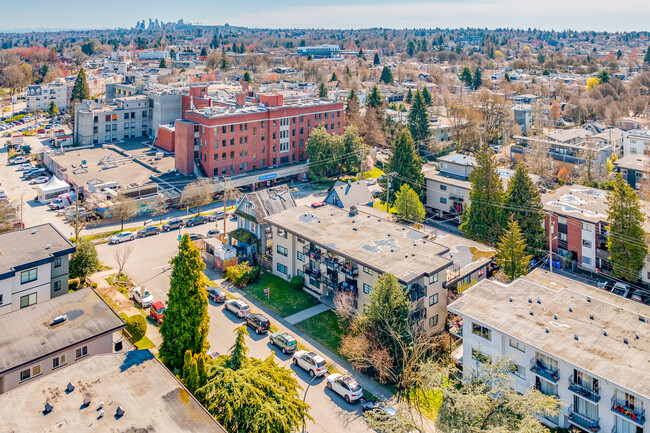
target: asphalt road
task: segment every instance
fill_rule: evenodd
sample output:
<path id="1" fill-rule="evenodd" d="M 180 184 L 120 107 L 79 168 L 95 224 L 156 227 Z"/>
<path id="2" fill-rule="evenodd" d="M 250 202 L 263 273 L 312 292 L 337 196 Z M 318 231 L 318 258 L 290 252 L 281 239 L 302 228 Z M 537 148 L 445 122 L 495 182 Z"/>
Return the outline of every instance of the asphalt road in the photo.
<path id="1" fill-rule="evenodd" d="M 101 260 L 108 266 L 116 267 L 115 250 L 132 249 L 124 270 L 137 285 L 145 286 L 153 295 L 156 300 L 166 300 L 171 272 L 169 262 L 177 250 L 178 230 L 115 245 L 103 244 L 97 247 Z M 310 413 L 315 422 L 308 423 L 308 433 L 363 432 L 370 432 L 361 414 L 361 407 L 360 403 L 349 405 L 341 397 L 326 389 L 324 377 L 314 380 L 307 394 L 306 401 L 311 407 Z M 223 309 L 223 304 L 215 304 L 211 302 L 209 307 L 210 323 L 209 341 L 211 350 L 225 355 L 234 342 L 236 328 L 245 322 Z M 250 356 L 262 359 L 267 357 L 273 352 L 278 363 L 293 370 L 303 390 L 301 396 L 311 379 L 308 373 L 291 364 L 291 357 L 283 354 L 270 344 L 267 335 L 257 335 L 253 332 L 247 339 Z M 205 234 L 209 229 L 214 228 L 215 223 L 209 223 L 188 229 L 182 228 L 182 233 L 188 232 Z M 228 231 L 234 229 L 235 222 L 228 220 Z M 223 221 L 218 221 L 219 228 L 223 230 Z M 280 329 L 285 330 L 281 324 L 275 323 Z"/>

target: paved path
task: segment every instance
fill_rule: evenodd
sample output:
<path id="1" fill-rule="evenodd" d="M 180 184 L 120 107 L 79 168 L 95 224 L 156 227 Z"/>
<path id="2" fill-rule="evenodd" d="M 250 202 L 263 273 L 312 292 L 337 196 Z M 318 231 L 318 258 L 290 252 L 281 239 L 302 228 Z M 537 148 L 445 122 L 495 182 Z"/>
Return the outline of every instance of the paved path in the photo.
<path id="1" fill-rule="evenodd" d="M 289 316 L 285 317 L 284 320 L 293 325 L 330 309 L 330 307 L 326 305 L 321 303 L 321 304 L 309 308 Z"/>

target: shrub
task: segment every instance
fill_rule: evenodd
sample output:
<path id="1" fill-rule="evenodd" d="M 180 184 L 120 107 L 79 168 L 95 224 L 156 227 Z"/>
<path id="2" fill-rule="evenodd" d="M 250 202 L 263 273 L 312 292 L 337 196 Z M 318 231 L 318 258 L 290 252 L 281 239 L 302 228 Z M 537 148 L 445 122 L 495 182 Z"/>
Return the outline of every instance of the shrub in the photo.
<path id="1" fill-rule="evenodd" d="M 304 284 L 304 277 L 300 276 L 296 276 L 292 277 L 289 283 L 291 288 L 296 290 L 300 290 L 303 288 Z"/>
<path id="2" fill-rule="evenodd" d="M 90 286 L 94 289 L 96 289 L 98 286 L 99 285 L 95 282 L 91 283 Z"/>
<path id="3" fill-rule="evenodd" d="M 74 280 L 69 280 L 69 290 L 73 290 L 74 291 L 78 289 L 79 287 L 79 279 L 72 279 Z"/>
<path id="4" fill-rule="evenodd" d="M 232 266 L 226 269 L 226 278 L 230 281 L 237 286 L 244 286 L 255 280 L 259 277 L 261 271 L 259 267 L 253 267 L 249 265 L 249 262 L 244 262 L 240 264 Z"/>
<path id="5" fill-rule="evenodd" d="M 147 327 L 147 323 L 145 317 L 140 314 L 136 314 L 129 317 L 126 321 L 126 331 L 132 336 L 131 341 L 135 343 L 141 340 L 145 336 Z"/>

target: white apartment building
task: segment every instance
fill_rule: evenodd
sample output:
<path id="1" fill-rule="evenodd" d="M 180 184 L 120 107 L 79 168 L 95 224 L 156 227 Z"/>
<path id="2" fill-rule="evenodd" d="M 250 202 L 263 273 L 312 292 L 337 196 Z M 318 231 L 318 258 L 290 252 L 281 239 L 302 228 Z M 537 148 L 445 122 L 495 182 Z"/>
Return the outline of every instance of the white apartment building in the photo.
<path id="1" fill-rule="evenodd" d="M 455 261 L 449 247 L 436 242 L 433 236 L 428 233 L 398 224 L 386 219 L 387 214 L 372 212 L 372 208 L 352 207 L 348 210 L 334 206 L 326 205 L 316 209 L 305 206 L 291 208 L 265 218 L 265 222 L 271 226 L 273 239 L 272 270 L 275 275 L 287 280 L 296 275 L 305 277 L 305 291 L 317 297 L 332 297 L 337 291 L 351 294 L 353 307 L 358 311 L 369 302 L 370 296 L 378 277 L 385 273 L 393 274 L 405 288 L 413 304 L 412 323 L 420 323 L 436 332 L 443 331 L 446 317 L 447 286 L 461 280 L 479 279 L 485 277 L 489 259 L 459 263 Z M 456 245 L 454 251 L 464 250 Z"/>
<path id="2" fill-rule="evenodd" d="M 46 111 L 49 109 L 51 102 L 54 102 L 60 111 L 67 110 L 69 103 L 73 83 L 69 83 L 64 80 L 58 80 L 50 84 L 32 85 L 28 86 L 25 95 L 26 107 L 29 112 L 38 111 Z"/>
<path id="3" fill-rule="evenodd" d="M 643 129 L 641 130 L 634 130 L 626 132 L 623 137 L 623 141 L 624 155 L 627 156 L 629 155 L 646 156 L 650 155 L 650 129 Z"/>
<path id="4" fill-rule="evenodd" d="M 641 433 L 648 431 L 645 409 L 650 406 L 650 308 L 646 306 L 581 283 L 539 269 L 507 285 L 489 280 L 482 281 L 464 292 L 462 297 L 448 306 L 449 313 L 462 317 L 461 331 L 462 352 L 458 358 L 465 372 L 478 368 L 483 363 L 499 357 L 507 357 L 513 361 L 514 386 L 520 393 L 533 386 L 544 394 L 556 396 L 563 402 L 559 416 L 549 416 L 540 420 L 550 427 L 572 428 L 584 432 Z"/>
<path id="5" fill-rule="evenodd" d="M 75 246 L 49 223 L 43 225 L 7 232 L 0 234 L 0 316 L 40 303 L 67 293 L 68 289 L 68 283 L 69 255 L 75 251 Z"/>
<path id="6" fill-rule="evenodd" d="M 147 136 L 149 129 L 148 117 L 149 113 L 148 106 L 148 98 L 143 95 L 115 98 L 115 104 L 102 104 L 85 99 L 82 103 L 75 104 L 74 142 L 79 145 L 101 144 L 113 142 L 124 139 Z"/>

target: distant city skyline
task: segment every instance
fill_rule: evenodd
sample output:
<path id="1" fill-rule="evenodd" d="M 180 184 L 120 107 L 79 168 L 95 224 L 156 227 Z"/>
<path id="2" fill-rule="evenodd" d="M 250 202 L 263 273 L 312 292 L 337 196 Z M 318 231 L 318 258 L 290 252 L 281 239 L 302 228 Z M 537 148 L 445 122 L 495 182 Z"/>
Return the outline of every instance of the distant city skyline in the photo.
<path id="1" fill-rule="evenodd" d="M 376 27 L 399 28 L 454 28 L 461 27 L 498 28 L 535 28 L 549 30 L 650 31 L 650 0 L 624 0 L 617 2 L 606 0 L 347 0 L 331 0 L 322 3 L 293 0 L 278 2 L 251 0 L 244 2 L 227 2 L 219 0 L 189 0 L 183 3 L 167 0 L 143 0 L 139 2 L 120 0 L 97 2 L 70 0 L 55 2 L 48 0 L 29 0 L 25 2 L 8 2 L 0 15 L 0 31 L 125 28 L 133 27 L 140 20 L 156 19 L 166 22 L 182 19 L 189 23 L 205 25 L 222 25 L 226 23 L 235 26 L 275 28 L 361 28 Z"/>

